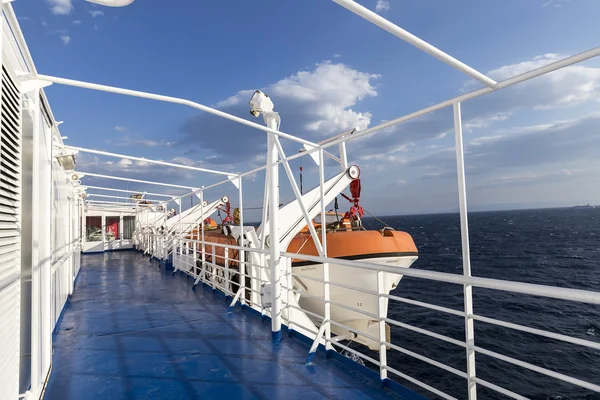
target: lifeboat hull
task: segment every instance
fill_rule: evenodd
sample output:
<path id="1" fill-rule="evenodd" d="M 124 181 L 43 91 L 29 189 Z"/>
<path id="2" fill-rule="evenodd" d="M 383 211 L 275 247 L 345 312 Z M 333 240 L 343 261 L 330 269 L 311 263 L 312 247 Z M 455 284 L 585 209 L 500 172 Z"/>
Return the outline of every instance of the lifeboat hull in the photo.
<path id="1" fill-rule="evenodd" d="M 343 266 L 332 262 L 329 266 L 330 283 L 329 287 L 331 304 L 330 308 L 331 320 L 350 327 L 352 331 L 332 324 L 331 329 L 333 334 L 345 337 L 354 337 L 354 341 L 364 344 L 373 350 L 379 350 L 379 343 L 360 333 L 377 338 L 379 334 L 378 320 L 366 314 L 379 315 L 379 307 L 378 296 L 363 291 L 377 292 L 378 288 L 378 271 Z M 411 237 L 406 232 L 390 231 L 373 231 L 339 232 L 327 234 L 328 257 L 357 260 L 363 262 L 383 265 L 397 269 L 397 273 L 382 272 L 382 292 L 385 296 L 397 287 L 402 277 L 402 270 L 411 266 L 418 257 L 417 249 Z M 299 305 L 304 309 L 319 315 L 324 315 L 324 284 L 314 279 L 323 280 L 323 264 L 305 262 L 295 258 L 292 263 L 295 289 L 306 292 L 309 296 L 299 296 Z M 290 253 L 296 248 L 300 254 L 318 255 L 310 236 L 302 238 L 300 234 L 290 245 Z M 381 316 L 387 317 L 388 299 L 383 297 Z M 356 290 L 348 287 L 355 287 L 364 291 Z M 321 321 L 313 320 L 318 326 Z M 317 296 L 322 299 L 311 297 Z"/>

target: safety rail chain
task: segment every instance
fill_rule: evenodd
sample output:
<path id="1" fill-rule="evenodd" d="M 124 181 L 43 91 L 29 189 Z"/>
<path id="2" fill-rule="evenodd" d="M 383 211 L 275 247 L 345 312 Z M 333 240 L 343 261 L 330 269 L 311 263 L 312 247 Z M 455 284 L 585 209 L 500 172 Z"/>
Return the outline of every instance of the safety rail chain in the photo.
<path id="1" fill-rule="evenodd" d="M 403 328 L 466 349 L 584 388 L 600 393 L 599 385 L 528 363 L 469 343 L 389 318 L 383 317 L 381 306 L 378 315 L 307 293 L 301 289 L 295 289 L 292 284 L 293 278 L 311 280 L 376 296 L 380 299 L 389 299 L 469 319 L 590 348 L 600 351 L 600 343 L 483 316 L 389 294 L 382 293 L 381 277 L 383 272 L 399 273 L 397 268 L 372 263 L 282 252 L 282 260 L 287 269 L 281 286 L 289 295 L 298 294 L 320 300 L 324 305 L 329 304 L 368 316 L 380 324 L 379 337 L 375 337 L 370 334 L 345 325 L 326 316 L 305 310 L 285 301 L 283 310 L 293 308 L 322 321 L 318 331 L 282 317 L 290 330 L 296 325 L 311 333 L 314 341 L 308 361 L 320 342 L 328 348 L 337 347 L 377 366 L 382 380 L 388 378 L 388 372 L 445 399 L 456 398 L 387 365 L 387 352 L 394 350 L 468 380 L 467 373 L 424 356 L 387 341 L 385 334 L 385 323 Z M 269 250 L 176 237 L 173 242 L 173 267 L 195 278 L 195 285 L 201 282 L 232 297 L 230 309 L 238 302 L 260 311 L 262 315 L 271 315 L 267 309 L 246 299 L 246 291 L 261 294 L 259 290 L 246 286 L 246 278 L 259 283 L 257 287 L 269 280 L 246 274 L 246 267 L 255 267 L 269 271 L 268 262 L 262 265 L 230 257 L 230 250 L 239 250 L 264 256 L 269 254 Z M 474 277 L 440 272 L 403 268 L 402 275 L 441 282 L 522 294 L 600 305 L 600 292 L 565 288 L 495 279 Z M 324 275 L 328 275 L 330 262 L 345 267 L 376 271 L 378 275 L 378 292 L 292 272 L 291 259 L 315 262 L 324 265 Z M 377 342 L 380 346 L 378 360 L 336 341 L 335 336 L 325 335 L 325 331 L 330 331 L 331 325 L 338 326 Z M 514 399 L 527 399 L 521 395 L 475 376 L 478 384 Z M 239 269 L 229 268 L 232 261 L 238 263 Z M 201 252 L 208 245 L 212 247 L 210 253 Z M 223 249 L 223 255 L 215 254 L 218 247 Z M 210 255 L 210 262 L 204 260 Z M 238 287 L 237 291 L 233 291 L 234 286 Z"/>

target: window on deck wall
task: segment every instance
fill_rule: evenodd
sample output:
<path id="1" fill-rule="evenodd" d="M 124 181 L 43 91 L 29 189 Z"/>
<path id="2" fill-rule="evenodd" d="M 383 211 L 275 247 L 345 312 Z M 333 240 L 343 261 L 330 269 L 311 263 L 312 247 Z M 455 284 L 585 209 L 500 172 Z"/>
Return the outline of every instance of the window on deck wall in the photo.
<path id="1" fill-rule="evenodd" d="M 124 216 L 123 219 L 123 239 L 132 239 L 135 228 L 135 216 Z"/>
<path id="2" fill-rule="evenodd" d="M 102 241 L 102 217 L 98 216 L 99 217 L 94 217 L 86 216 L 86 241 L 91 242 L 95 242 Z"/>
<path id="3" fill-rule="evenodd" d="M 119 227 L 120 229 L 120 218 L 121 217 L 118 216 L 114 217 L 106 217 L 106 231 L 107 241 L 115 240 L 119 240 L 120 238 L 119 231 L 120 233 Z"/>

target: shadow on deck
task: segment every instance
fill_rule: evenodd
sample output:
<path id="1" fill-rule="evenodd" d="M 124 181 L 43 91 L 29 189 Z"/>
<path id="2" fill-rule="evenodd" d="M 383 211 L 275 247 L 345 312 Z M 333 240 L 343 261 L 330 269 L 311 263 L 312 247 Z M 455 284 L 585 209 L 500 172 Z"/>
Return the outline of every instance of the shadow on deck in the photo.
<path id="1" fill-rule="evenodd" d="M 227 314 L 227 304 L 222 296 L 200 286 L 192 291 L 192 279 L 180 273 L 174 275 L 139 253 L 132 251 L 85 255 L 74 293 L 58 327 L 55 338 L 52 371 L 45 395 L 45 400 L 94 399 L 254 399 L 258 398 L 313 399 L 319 398 L 362 399 L 400 398 L 394 392 L 381 388 L 380 383 L 319 352 L 312 366 L 305 366 L 309 345 L 286 334 L 279 345 L 272 342 L 269 322 L 237 306 L 233 313 Z"/>

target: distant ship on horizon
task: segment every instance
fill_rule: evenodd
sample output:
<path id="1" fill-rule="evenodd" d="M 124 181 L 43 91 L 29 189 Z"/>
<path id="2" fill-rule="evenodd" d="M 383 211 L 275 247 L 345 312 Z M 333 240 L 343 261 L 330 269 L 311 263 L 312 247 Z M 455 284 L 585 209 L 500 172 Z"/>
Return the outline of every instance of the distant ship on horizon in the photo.
<path id="1" fill-rule="evenodd" d="M 586 205 L 577 205 L 570 208 L 574 209 L 590 209 L 597 208 L 593 205 L 590 205 L 589 203 Z"/>

